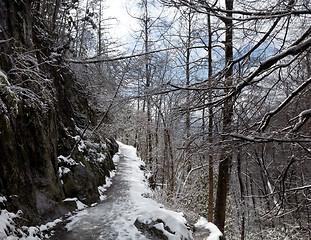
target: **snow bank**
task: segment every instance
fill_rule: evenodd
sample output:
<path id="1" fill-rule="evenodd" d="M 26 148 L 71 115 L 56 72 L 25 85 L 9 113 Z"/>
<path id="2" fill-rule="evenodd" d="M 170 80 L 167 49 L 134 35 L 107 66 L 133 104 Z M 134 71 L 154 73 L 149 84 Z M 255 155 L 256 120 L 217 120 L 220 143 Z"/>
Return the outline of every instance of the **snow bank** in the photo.
<path id="1" fill-rule="evenodd" d="M 131 187 L 130 189 L 131 199 L 135 200 L 135 204 L 137 209 L 137 220 L 142 223 L 147 224 L 147 225 L 153 222 L 155 227 L 163 232 L 166 237 L 170 240 L 192 239 L 191 233 L 188 229 L 186 223 L 187 222 L 183 215 L 183 213 L 179 213 L 172 211 L 164 209 L 163 206 L 152 199 L 144 197 L 151 194 L 151 191 L 149 187 L 143 172 L 140 167 L 144 165 L 144 163 L 141 159 L 137 157 L 136 153 L 136 149 L 132 146 L 125 145 L 119 142 L 118 142 L 121 152 L 127 160 L 132 169 L 130 176 Z"/>
<path id="2" fill-rule="evenodd" d="M 203 240 L 219 240 L 222 235 L 221 231 L 219 230 L 217 226 L 212 223 L 207 221 L 204 217 L 200 217 L 200 218 L 194 226 L 199 229 L 206 229 L 210 231 L 210 235 Z"/>
<path id="3" fill-rule="evenodd" d="M 14 223 L 14 219 L 19 216 L 16 215 L 16 214 L 9 212 L 6 210 L 1 210 L 0 219 L 0 239 L 5 239 L 12 230 L 14 231 L 15 228 Z"/>
<path id="4" fill-rule="evenodd" d="M 10 212 L 6 210 L 0 210 L 0 239 L 13 240 L 38 240 L 50 237 L 45 233 L 45 232 L 56 226 L 57 222 L 58 223 L 63 221 L 61 219 L 57 219 L 52 222 L 39 226 L 31 226 L 29 227 L 23 226 L 19 228 L 16 226 L 15 221 L 16 219 L 20 218 L 20 216 L 21 212 L 17 212 L 17 214 Z"/>
<path id="5" fill-rule="evenodd" d="M 106 197 L 105 193 L 107 190 L 112 184 L 112 180 L 116 173 L 116 170 L 115 170 L 108 172 L 110 173 L 110 177 L 108 177 L 106 176 L 105 180 L 106 184 L 103 185 L 98 187 L 98 191 L 100 196 L 100 200 L 102 201 L 106 199 Z M 113 160 L 114 163 L 116 168 L 117 168 L 117 163 L 119 162 L 120 158 L 120 151 L 114 155 L 112 160 Z"/>
<path id="6" fill-rule="evenodd" d="M 105 193 L 107 190 L 112 184 L 112 180 L 115 175 L 115 170 L 111 171 L 110 172 L 110 177 L 105 176 L 107 177 L 105 178 L 106 184 L 103 185 L 98 187 L 98 191 L 100 196 L 100 200 L 102 201 L 106 199 Z"/>

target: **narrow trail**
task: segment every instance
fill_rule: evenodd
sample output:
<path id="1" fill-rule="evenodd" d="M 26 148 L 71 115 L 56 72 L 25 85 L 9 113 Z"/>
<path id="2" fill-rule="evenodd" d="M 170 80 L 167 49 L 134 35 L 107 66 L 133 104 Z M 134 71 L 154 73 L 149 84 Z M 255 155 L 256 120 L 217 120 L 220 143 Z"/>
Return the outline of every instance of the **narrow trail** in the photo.
<path id="1" fill-rule="evenodd" d="M 148 239 L 140 233 L 134 225 L 135 220 L 141 212 L 140 206 L 135 199 L 137 194 L 141 195 L 140 190 L 146 186 L 138 186 L 140 185 L 144 185 L 144 179 L 143 174 L 139 167 L 142 163 L 140 159 L 138 159 L 133 148 L 126 145 L 121 145 L 120 147 L 119 160 L 116 174 L 113 179 L 113 183 L 106 193 L 107 198 L 97 205 L 86 209 L 79 212 L 73 217 L 72 221 L 67 224 L 69 231 L 62 236 L 62 239 L 67 240 L 91 239 L 120 240 L 139 240 Z M 140 177 L 141 183 L 137 182 L 137 177 Z"/>

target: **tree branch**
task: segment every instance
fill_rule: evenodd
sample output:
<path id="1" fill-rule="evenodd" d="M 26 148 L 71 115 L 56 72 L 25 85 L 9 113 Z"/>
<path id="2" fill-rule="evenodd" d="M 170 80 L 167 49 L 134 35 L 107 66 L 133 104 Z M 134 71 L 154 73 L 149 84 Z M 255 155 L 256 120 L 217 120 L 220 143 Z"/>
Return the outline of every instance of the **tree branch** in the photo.
<path id="1" fill-rule="evenodd" d="M 307 110 L 302 111 L 298 116 L 299 121 L 297 122 L 292 130 L 294 132 L 298 131 L 305 123 L 311 116 L 311 109 L 307 109 Z"/>
<path id="2" fill-rule="evenodd" d="M 280 60 L 281 60 L 288 56 L 293 55 L 291 56 L 296 55 L 304 51 L 310 47 L 311 47 L 311 37 L 306 40 L 298 44 L 292 44 L 291 46 L 280 53 L 273 56 L 261 63 L 257 68 L 257 69 L 252 72 L 244 81 L 239 84 L 226 96 L 224 97 L 229 98 L 240 93 L 244 87 L 250 85 L 252 80 L 263 72 L 268 69 L 275 64 Z"/>
<path id="3" fill-rule="evenodd" d="M 82 60 L 74 59 L 65 59 L 69 62 L 77 64 L 90 64 L 106 62 L 110 62 L 123 60 L 143 56 L 160 52 L 174 50 L 179 48 L 181 47 L 171 47 L 173 48 L 168 48 L 164 49 L 156 50 L 142 53 L 129 55 L 127 56 L 123 56 L 112 58 L 106 58 L 90 60 L 91 59 L 80 59 Z"/>
<path id="4" fill-rule="evenodd" d="M 282 110 L 289 102 L 303 90 L 311 83 L 311 77 L 308 79 L 303 83 L 288 96 L 278 107 L 271 111 L 265 114 L 258 129 L 260 131 L 264 131 L 268 125 L 272 117 Z M 303 112 L 299 115 L 299 119 L 305 118 L 307 113 L 303 113 Z M 296 125 L 293 130 L 293 132 L 295 128 L 295 132 L 297 129 L 301 127 L 297 125 L 298 123 Z M 302 122 L 301 120 L 300 123 Z"/>
<path id="5" fill-rule="evenodd" d="M 252 136 L 247 136 L 235 133 L 231 133 L 230 136 L 241 140 L 246 141 L 258 143 L 278 142 L 287 143 L 300 143 L 307 142 L 307 143 L 311 142 L 311 138 L 294 139 L 286 138 L 276 138 L 270 137 Z"/>

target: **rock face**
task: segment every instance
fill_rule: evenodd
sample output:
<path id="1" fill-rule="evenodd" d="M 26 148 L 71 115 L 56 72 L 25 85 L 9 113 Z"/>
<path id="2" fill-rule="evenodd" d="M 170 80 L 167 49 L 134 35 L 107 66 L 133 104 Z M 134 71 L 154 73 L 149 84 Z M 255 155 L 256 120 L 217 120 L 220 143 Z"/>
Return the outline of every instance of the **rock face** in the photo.
<path id="1" fill-rule="evenodd" d="M 99 200 L 99 196 L 97 187 L 105 183 L 105 178 L 114 167 L 112 157 L 119 147 L 114 140 L 98 137 L 94 138 L 86 133 L 76 149 L 72 151 L 88 122 L 96 124 L 96 118 L 70 69 L 62 63 L 61 53 L 51 60 L 51 56 L 55 56 L 51 40 L 40 38 L 44 28 L 31 17 L 30 10 L 31 1 L 8 1 L 0 0 L 0 39 L 15 39 L 0 43 L 0 195 L 7 199 L 4 207 L 12 212 L 23 211 L 22 217 L 28 221 L 22 224 L 31 225 L 49 221 L 64 214 L 73 208 L 62 200 L 75 197 L 82 202 L 88 205 Z M 33 49 L 41 49 L 41 52 L 31 51 Z M 53 61 L 53 64 L 45 63 Z"/>

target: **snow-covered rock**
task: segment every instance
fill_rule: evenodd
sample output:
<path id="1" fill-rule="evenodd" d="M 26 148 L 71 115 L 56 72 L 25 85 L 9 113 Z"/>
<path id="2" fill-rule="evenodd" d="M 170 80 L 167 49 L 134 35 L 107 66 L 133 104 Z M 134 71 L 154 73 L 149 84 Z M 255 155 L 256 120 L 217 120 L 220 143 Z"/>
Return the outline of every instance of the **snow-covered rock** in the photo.
<path id="1" fill-rule="evenodd" d="M 216 225 L 215 225 L 212 223 L 207 221 L 204 217 L 200 217 L 199 219 L 194 226 L 196 231 L 196 239 L 199 240 L 219 240 L 222 235 L 223 237 L 223 235 Z"/>

